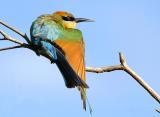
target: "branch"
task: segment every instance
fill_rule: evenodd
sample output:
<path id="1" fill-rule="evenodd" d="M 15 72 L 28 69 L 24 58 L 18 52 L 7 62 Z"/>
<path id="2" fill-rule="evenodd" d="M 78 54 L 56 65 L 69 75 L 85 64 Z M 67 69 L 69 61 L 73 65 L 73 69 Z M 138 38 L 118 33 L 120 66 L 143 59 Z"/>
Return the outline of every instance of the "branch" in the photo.
<path id="1" fill-rule="evenodd" d="M 156 109 L 157 112 L 160 113 L 160 109 Z"/>
<path id="2" fill-rule="evenodd" d="M 98 73 L 109 72 L 117 70 L 123 70 L 127 73 L 132 76 L 133 79 L 134 77 L 134 81 L 135 80 L 149 93 L 159 104 L 160 102 L 160 97 L 147 83 L 135 72 L 128 66 L 124 56 L 122 53 L 119 53 L 119 57 L 120 61 L 121 64 L 119 65 L 106 67 L 96 68 L 90 67 L 86 67 L 86 71 L 89 72 Z"/>
<path id="3" fill-rule="evenodd" d="M 0 39 L 0 41 L 7 40 L 3 38 L 4 39 Z"/>
<path id="4" fill-rule="evenodd" d="M 21 32 L 15 28 L 0 20 L 0 24 L 1 24 L 6 27 L 8 28 L 22 37 L 28 42 L 26 43 L 31 43 L 31 42 L 26 34 Z"/>
<path id="5" fill-rule="evenodd" d="M 18 40 L 11 37 L 7 34 L 1 30 L 0 29 L 0 34 L 5 38 L 0 40 L 7 40 L 15 43 L 20 45 L 24 45 L 24 43 L 20 41 L 18 41 Z"/>
<path id="6" fill-rule="evenodd" d="M 19 48 L 27 48 L 35 52 L 36 54 L 37 52 L 35 51 L 38 51 L 34 48 L 36 47 L 34 47 L 30 44 L 27 44 L 18 40 L 14 38 L 13 38 L 1 30 L 0 29 L 0 33 L 3 37 L 3 39 L 0 39 L 0 41 L 6 40 L 14 43 L 18 44 L 18 46 L 9 47 L 5 48 L 1 48 L 0 51 L 9 50 Z"/>
<path id="7" fill-rule="evenodd" d="M 109 72 L 117 70 L 122 70 L 124 71 L 131 76 L 132 76 L 132 78 L 138 82 L 159 104 L 160 102 L 160 97 L 146 82 L 128 66 L 124 56 L 122 53 L 119 53 L 119 55 L 120 65 L 111 66 L 105 67 L 96 68 L 92 67 L 86 67 L 86 71 L 89 72 L 96 73 L 100 73 Z M 0 39 L 1 40 L 7 40 L 13 42 L 17 44 L 19 44 L 20 45 L 16 46 L 5 48 L 0 49 L 0 51 L 12 49 L 24 47 L 25 48 L 27 48 L 33 51 L 38 55 L 39 55 L 39 53 L 37 47 L 34 46 L 36 45 L 33 45 L 27 35 L 17 30 L 16 28 L 12 27 L 5 23 L 0 20 L 0 24 L 1 24 L 10 29 L 21 36 L 26 40 L 28 44 L 22 42 L 17 40 L 17 39 L 11 37 L 4 32 L 0 30 L 0 34 L 2 34 L 4 38 L 5 39 Z M 51 58 L 51 57 L 44 53 L 42 54 L 41 52 L 41 55 L 47 58 L 51 61 L 51 63 L 53 62 Z M 54 43 L 47 39 L 42 40 L 45 41 L 46 41 L 54 45 Z M 158 110 L 155 111 L 160 112 L 160 110 L 156 109 Z"/>
<path id="8" fill-rule="evenodd" d="M 99 73 L 109 72 L 117 70 L 123 70 L 123 66 L 121 65 L 116 65 L 114 66 L 110 66 L 97 68 L 91 67 L 86 67 L 86 71 L 88 72 Z"/>
<path id="9" fill-rule="evenodd" d="M 13 46 L 13 47 L 1 48 L 0 47 L 0 51 L 9 50 L 18 48 L 22 48 L 24 46 Z"/>

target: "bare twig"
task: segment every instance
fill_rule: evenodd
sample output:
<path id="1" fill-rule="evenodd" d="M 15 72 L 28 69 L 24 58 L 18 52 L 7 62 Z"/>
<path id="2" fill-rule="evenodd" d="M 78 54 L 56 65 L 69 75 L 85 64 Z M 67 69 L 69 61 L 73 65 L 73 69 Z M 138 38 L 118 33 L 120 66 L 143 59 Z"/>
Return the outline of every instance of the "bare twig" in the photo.
<path id="1" fill-rule="evenodd" d="M 6 27 L 13 31 L 22 37 L 28 42 L 26 43 L 31 43 L 27 35 L 26 34 L 21 32 L 15 28 L 0 20 L 0 24 L 1 24 Z"/>
<path id="2" fill-rule="evenodd" d="M 141 77 L 137 74 L 136 73 L 136 72 L 131 69 L 127 64 L 125 60 L 124 56 L 121 52 L 120 55 L 120 59 L 121 57 L 124 61 L 125 62 L 121 63 L 124 67 L 124 71 L 130 75 L 133 77 L 131 78 L 134 78 L 147 92 L 156 100 L 160 103 L 160 97 L 157 92 L 154 91 Z"/>
<path id="3" fill-rule="evenodd" d="M 0 39 L 0 41 L 7 40 L 3 38 L 4 39 Z"/>
<path id="4" fill-rule="evenodd" d="M 134 78 L 147 92 L 156 100 L 160 103 L 160 97 L 147 83 L 135 72 L 127 65 L 124 55 L 121 53 L 119 53 L 119 57 L 121 65 L 120 63 L 120 65 L 105 67 L 96 68 L 90 67 L 86 67 L 86 71 L 88 72 L 101 73 L 105 72 L 109 72 L 117 70 L 123 70 L 127 73 L 133 77 L 131 78 Z"/>
<path id="5" fill-rule="evenodd" d="M 110 66 L 97 68 L 91 67 L 86 67 L 86 71 L 88 72 L 99 73 L 109 72 L 117 70 L 123 70 L 123 66 L 121 65 L 116 65 L 114 66 Z"/>
<path id="6" fill-rule="evenodd" d="M 16 43 L 20 45 L 23 45 L 24 43 L 20 41 L 18 41 L 18 40 L 11 37 L 7 34 L 1 30 L 0 29 L 0 34 L 2 34 L 4 38 L 4 40 L 6 40 Z"/>
<path id="7" fill-rule="evenodd" d="M 128 66 L 124 56 L 122 53 L 119 53 L 119 55 L 120 65 L 109 66 L 105 67 L 96 68 L 92 67 L 86 67 L 86 71 L 88 72 L 99 73 L 109 72 L 117 70 L 122 70 L 124 71 L 137 81 L 151 96 L 159 103 L 160 103 L 160 97 L 146 82 Z M 31 44 L 30 40 L 27 35 L 17 30 L 16 28 L 12 27 L 5 23 L 1 21 L 0 20 L 0 24 L 1 24 L 15 32 L 24 38 L 28 43 L 28 44 L 22 42 L 17 40 L 18 39 L 15 39 L 11 37 L 4 32 L 0 30 L 0 35 L 1 33 L 3 37 L 5 38 L 0 40 L 7 40 L 13 42 L 17 44 L 18 44 L 20 45 L 16 46 L 5 48 L 0 49 L 0 51 L 12 49 L 24 47 L 34 51 L 37 55 L 39 55 L 38 51 L 35 46 Z M 53 62 L 51 58 L 51 57 L 46 54 L 42 53 L 44 54 L 41 53 L 41 55 L 47 58 L 51 61 L 51 63 Z M 47 39 L 45 39 L 42 41 L 46 41 L 54 45 L 54 43 Z M 160 112 L 158 109 L 155 111 Z"/>
<path id="8" fill-rule="evenodd" d="M 157 112 L 160 113 L 160 109 L 156 109 Z"/>
<path id="9" fill-rule="evenodd" d="M 18 44 L 18 46 L 9 47 L 3 48 L 0 49 L 0 51 L 9 50 L 19 48 L 23 48 L 21 47 L 26 48 L 27 48 L 34 51 L 35 53 L 36 51 L 37 50 L 33 47 L 31 46 L 33 45 L 27 44 L 18 40 L 14 38 L 13 38 L 4 32 L 5 31 L 0 30 L 0 33 L 3 37 L 4 38 L 0 40 L 5 40 Z"/>
<path id="10" fill-rule="evenodd" d="M 1 48 L 0 47 L 0 51 L 9 50 L 19 48 L 25 47 L 23 46 L 13 46 L 13 47 Z"/>

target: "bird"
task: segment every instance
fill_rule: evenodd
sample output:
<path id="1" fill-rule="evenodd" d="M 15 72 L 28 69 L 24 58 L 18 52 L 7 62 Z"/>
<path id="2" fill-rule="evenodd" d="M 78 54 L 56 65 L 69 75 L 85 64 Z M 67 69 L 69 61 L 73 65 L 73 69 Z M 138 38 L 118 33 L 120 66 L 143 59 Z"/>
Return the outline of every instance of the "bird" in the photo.
<path id="1" fill-rule="evenodd" d="M 30 29 L 31 41 L 33 45 L 37 50 L 37 55 L 44 55 L 50 57 L 52 62 L 56 64 L 62 75 L 65 82 L 66 87 L 69 88 L 73 88 L 77 87 L 80 92 L 81 98 L 83 102 L 83 107 L 86 111 L 86 88 L 90 88 L 89 87 L 86 82 L 85 63 L 85 46 L 83 38 L 82 33 L 79 29 L 76 29 L 76 27 L 77 23 L 84 22 L 93 22 L 93 20 L 84 18 L 75 18 L 71 13 L 64 11 L 57 11 L 51 14 L 45 14 L 38 17 L 37 18 L 37 19 L 33 21 Z"/>

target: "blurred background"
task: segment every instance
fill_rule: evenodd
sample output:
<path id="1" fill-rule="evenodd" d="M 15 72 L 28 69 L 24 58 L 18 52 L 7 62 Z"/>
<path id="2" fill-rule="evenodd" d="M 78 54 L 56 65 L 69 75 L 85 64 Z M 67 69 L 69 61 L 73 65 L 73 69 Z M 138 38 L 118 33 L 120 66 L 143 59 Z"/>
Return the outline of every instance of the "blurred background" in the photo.
<path id="1" fill-rule="evenodd" d="M 77 1 L 73 0 L 42 0 L 38 1 L 30 0 L 25 1 L 19 0 L 1 0 L 0 5 L 0 19 L 15 27 L 29 35 L 29 31 L 32 21 L 36 19 L 39 15 L 52 13 L 58 10 L 63 10 L 73 13 L 75 17 L 82 17 L 97 20 L 93 23 L 82 23 L 77 26 L 82 31 L 86 46 L 86 65 L 96 67 L 115 65 L 119 64 L 118 51 L 123 52 L 126 57 L 129 66 L 135 71 L 154 89 L 160 94 L 160 68 L 159 70 L 160 62 L 160 52 L 159 54 L 160 46 L 160 1 L 158 0 L 110 0 L 81 0 Z M 8 51 L 0 52 L 0 116 L 3 117 L 73 117 L 90 117 L 89 109 L 85 112 L 82 108 L 82 102 L 79 93 L 76 89 L 68 89 L 65 87 L 63 79 L 57 67 L 49 62 L 46 58 L 36 56 L 36 54 L 29 50 L 25 49 L 17 49 Z M 129 75 L 122 71 L 115 71 L 113 72 L 100 74 L 92 73 L 87 73 L 87 82 L 90 87 L 87 91 L 87 95 L 93 109 L 92 117 L 96 117 L 147 117 L 159 117 L 159 113 L 155 111 L 156 108 L 160 108 L 159 104 Z M 23 39 L 14 33 L 0 25 L 0 28 L 12 36 L 23 41 Z M 7 42 L 0 42 L 0 47 L 7 47 L 14 44 Z"/>

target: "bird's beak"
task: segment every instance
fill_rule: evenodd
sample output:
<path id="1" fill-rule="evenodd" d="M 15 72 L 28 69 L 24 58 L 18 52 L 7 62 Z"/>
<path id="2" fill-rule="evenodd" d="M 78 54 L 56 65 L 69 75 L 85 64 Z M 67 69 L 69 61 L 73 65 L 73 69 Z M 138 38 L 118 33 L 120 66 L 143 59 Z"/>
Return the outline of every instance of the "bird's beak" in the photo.
<path id="1" fill-rule="evenodd" d="M 75 18 L 76 23 L 85 22 L 94 22 L 94 20 L 83 18 Z"/>

